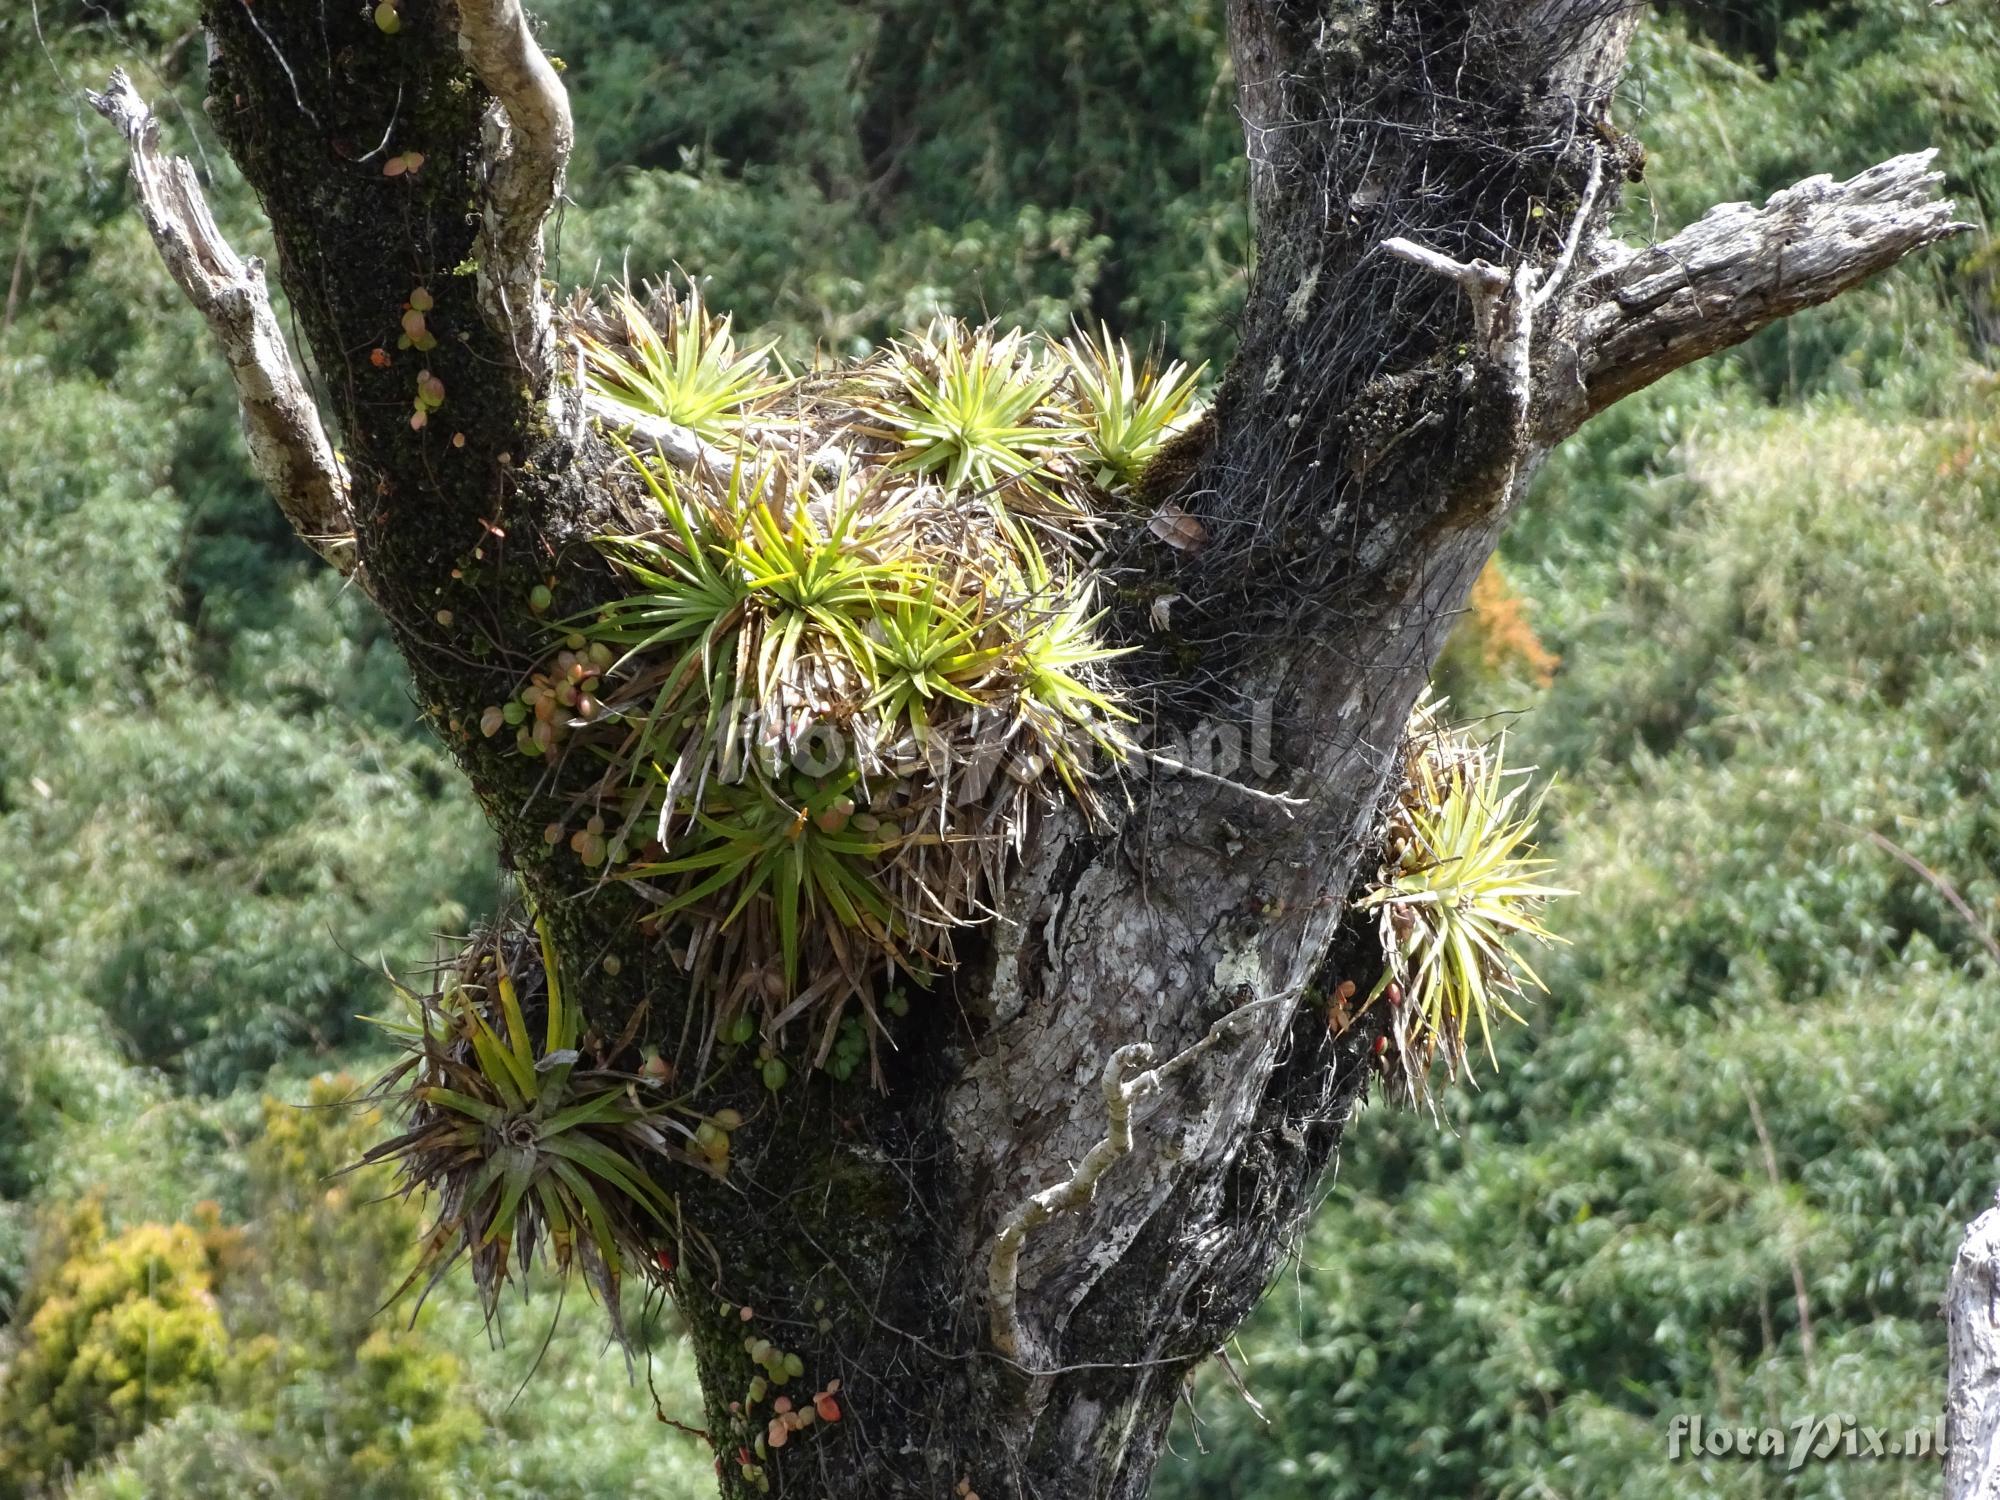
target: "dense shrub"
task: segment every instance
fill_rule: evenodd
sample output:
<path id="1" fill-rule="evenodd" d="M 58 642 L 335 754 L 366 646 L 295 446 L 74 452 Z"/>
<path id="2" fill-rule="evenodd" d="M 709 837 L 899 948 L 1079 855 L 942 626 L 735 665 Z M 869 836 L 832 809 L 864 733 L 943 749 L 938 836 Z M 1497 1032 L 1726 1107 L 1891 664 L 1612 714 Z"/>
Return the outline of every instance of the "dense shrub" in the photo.
<path id="1" fill-rule="evenodd" d="M 54 1229 L 41 1251 L 47 1267 L 27 1288 L 9 1350 L 0 1356 L 0 1496 L 34 1495 L 54 1488 L 61 1480 L 214 1387 L 226 1355 L 226 1337 L 214 1294 L 215 1249 L 192 1225 L 141 1224 L 109 1237 L 100 1207 L 86 1202 Z"/>

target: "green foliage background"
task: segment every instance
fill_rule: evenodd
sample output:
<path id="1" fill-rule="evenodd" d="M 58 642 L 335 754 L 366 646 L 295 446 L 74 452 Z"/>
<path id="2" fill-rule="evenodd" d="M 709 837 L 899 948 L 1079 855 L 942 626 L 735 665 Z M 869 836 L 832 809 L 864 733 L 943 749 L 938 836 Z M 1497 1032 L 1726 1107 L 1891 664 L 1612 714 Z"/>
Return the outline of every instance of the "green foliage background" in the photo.
<path id="1" fill-rule="evenodd" d="M 1960 1228 L 2000 1183 L 1994 970 L 1962 919 L 1861 830 L 1883 833 L 1956 884 L 1989 928 L 1999 924 L 2000 391 L 1991 377 L 1996 261 L 1982 232 L 1616 409 L 1552 462 L 1505 554 L 1526 617 L 1561 663 L 1547 688 L 1458 648 L 1447 681 L 1462 709 L 1515 723 L 1518 759 L 1558 774 L 1551 843 L 1575 897 L 1532 1032 L 1506 1038 L 1501 1076 L 1433 1122 L 1372 1111 L 1351 1133 L 1338 1181 L 1237 1360 L 1268 1421 L 1205 1374 L 1155 1490 L 1162 1496 L 1897 1495 L 1935 1492 L 1934 1464 L 1667 1462 L 1666 1425 L 1680 1411 L 1751 1424 L 1841 1410 L 1895 1429 L 1929 1422 L 1942 1391 L 1937 1297 Z M 465 1290 L 448 1288 L 415 1325 L 372 1314 L 404 1261 L 414 1212 L 323 1176 L 370 1126 L 321 1075 L 375 1064 L 355 1015 L 380 1004 L 377 962 L 419 962 L 493 903 L 491 845 L 443 755 L 419 734 L 392 647 L 363 607 L 302 553 L 248 477 L 219 373 L 132 212 L 119 153 L 76 94 L 123 61 L 210 170 L 220 216 L 244 248 L 269 249 L 201 114 L 192 0 L 53 1 L 0 15 L 0 492 L 0 1495 L 697 1496 L 708 1456 L 664 1427 L 587 1316 L 566 1320 L 519 1400 L 554 1303 L 542 1295 L 489 1348 Z M 566 279 L 679 267 L 793 354 L 853 352 L 940 309 L 1056 330 L 1086 314 L 1195 358 L 1225 358 L 1248 242 L 1219 0 L 657 3 L 548 0 L 547 38 L 567 64 L 583 142 L 560 239 Z M 2000 26 L 1990 5 L 1778 3 L 1664 10 L 1641 41 L 1624 114 L 1652 154 L 1623 218 L 1636 240 L 1725 201 L 1936 143 L 1967 218 L 2000 205 Z M 667 1413 L 694 1412 L 690 1373 L 668 1325 L 644 1323 Z"/>

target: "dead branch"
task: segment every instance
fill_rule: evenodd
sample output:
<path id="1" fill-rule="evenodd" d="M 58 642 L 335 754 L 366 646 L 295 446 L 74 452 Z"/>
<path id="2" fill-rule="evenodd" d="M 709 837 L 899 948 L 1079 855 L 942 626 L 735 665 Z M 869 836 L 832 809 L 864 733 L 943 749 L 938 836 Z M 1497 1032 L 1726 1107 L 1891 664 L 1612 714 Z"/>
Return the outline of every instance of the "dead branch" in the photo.
<path id="1" fill-rule="evenodd" d="M 1946 1412 L 1945 1500 L 2000 1500 L 2000 1199 L 1971 1224 L 1958 1252 L 1942 1306 L 1947 1325 L 1949 1367 Z"/>
<path id="2" fill-rule="evenodd" d="M 1533 404 L 1533 358 L 1537 319 L 1563 289 L 1596 209 L 1604 178 L 1604 156 L 1601 150 L 1593 152 L 1591 168 L 1558 258 L 1545 270 L 1524 260 L 1510 273 L 1480 258 L 1465 264 L 1400 236 L 1383 241 L 1381 249 L 1455 282 L 1466 295 L 1473 315 L 1475 342 L 1503 371 L 1512 406 L 1513 454 L 1499 500 L 1503 508 L 1511 505 L 1527 444 L 1529 419 Z"/>
<path id="3" fill-rule="evenodd" d="M 533 37 L 519 0 L 459 0 L 459 45 L 474 72 L 494 95 L 499 108 L 488 112 L 484 130 L 486 190 L 476 256 L 481 307 L 489 326 L 509 340 L 520 367 L 538 387 L 549 370 L 553 347 L 552 307 L 543 285 L 543 225 L 560 197 L 574 133 L 566 91 Z"/>
<path id="4" fill-rule="evenodd" d="M 1902 846 L 1878 831 L 1845 824 L 1834 824 L 1848 831 L 1859 833 L 1930 884 L 1952 907 L 1965 923 L 1968 929 L 2000 970 L 2000 943 L 1953 883 L 1943 875 L 1924 863 Z"/>
<path id="5" fill-rule="evenodd" d="M 1496 309 L 1510 284 L 1510 278 L 1503 269 L 1482 258 L 1464 263 L 1401 236 L 1384 240 L 1381 249 L 1454 282 L 1466 295 L 1473 315 L 1475 340 L 1484 348 L 1492 341 Z"/>
<path id="6" fill-rule="evenodd" d="M 357 576 L 358 559 L 349 512 L 347 482 L 326 435 L 320 416 L 295 367 L 271 306 L 260 259 L 240 259 L 221 236 L 187 160 L 161 154 L 157 121 L 122 69 L 113 70 L 104 93 L 87 95 L 92 106 L 121 131 L 129 145 L 131 175 L 149 231 L 168 271 L 206 321 L 234 377 L 251 465 L 299 536 L 345 576 Z"/>
<path id="7" fill-rule="evenodd" d="M 1812 1319 L 1809 1289 L 1796 1246 L 1787 1234 L 1787 1252 L 1800 1331 L 1801 1363 L 1808 1382 L 1812 1381 L 1817 1347 L 1815 1329 Z M 1784 1186 L 1772 1138 L 1754 1088 L 1747 1077 L 1740 1081 L 1769 1183 L 1776 1198 L 1782 1200 Z"/>
<path id="8" fill-rule="evenodd" d="M 1528 352 L 1534 314 L 1545 308 L 1563 287 L 1602 189 L 1604 161 L 1602 151 L 1594 152 L 1590 173 L 1558 258 L 1546 272 L 1524 264 L 1511 274 L 1483 258 L 1464 263 L 1401 236 L 1383 240 L 1381 249 L 1454 282 L 1465 294 L 1472 309 L 1476 343 L 1502 355 L 1510 367 L 1516 367 L 1517 384 L 1526 392 Z M 1513 315 L 1504 331 L 1498 326 L 1498 309 L 1511 288 L 1513 292 Z"/>
<path id="9" fill-rule="evenodd" d="M 1588 413 L 1592 415 L 1688 363 L 1740 342 L 1774 321 L 1832 298 L 1926 245 L 1974 226 L 1953 219 L 1953 203 L 1937 194 L 1944 175 L 1931 169 L 1934 150 L 1896 157 L 1840 183 L 1828 175 L 1815 176 L 1772 195 L 1761 208 L 1744 203 L 1720 205 L 1664 243 L 1637 251 L 1614 242 L 1599 244 L 1600 269 L 1579 290 L 1588 305 L 1577 334 Z"/>
<path id="10" fill-rule="evenodd" d="M 1591 169 L 1557 261 L 1539 279 L 1530 304 L 1531 311 L 1538 312 L 1547 306 L 1562 289 L 1569 275 L 1597 204 L 1604 180 L 1604 153 L 1599 149 L 1593 151 Z"/>
<path id="11" fill-rule="evenodd" d="M 754 487 L 759 470 L 754 449 L 746 447 L 733 452 L 709 442 L 691 430 L 666 419 L 639 412 L 616 401 L 593 393 L 584 395 L 583 410 L 601 423 L 605 430 L 652 443 L 668 465 L 683 473 L 709 475 L 725 483 L 738 463 L 743 464 L 745 487 Z"/>

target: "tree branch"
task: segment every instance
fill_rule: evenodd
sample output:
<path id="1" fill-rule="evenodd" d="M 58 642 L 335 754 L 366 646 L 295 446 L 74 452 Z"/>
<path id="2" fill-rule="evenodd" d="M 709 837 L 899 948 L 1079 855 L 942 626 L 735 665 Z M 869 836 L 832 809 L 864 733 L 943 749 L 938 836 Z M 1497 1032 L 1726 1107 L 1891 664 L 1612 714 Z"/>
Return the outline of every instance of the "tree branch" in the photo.
<path id="1" fill-rule="evenodd" d="M 664 460 L 680 473 L 707 475 L 726 484 L 733 470 L 741 464 L 745 489 L 754 488 L 763 470 L 754 447 L 746 444 L 731 451 L 709 442 L 692 430 L 667 419 L 643 413 L 607 397 L 587 392 L 582 400 L 585 413 L 599 421 L 604 430 L 651 442 Z"/>
<path id="2" fill-rule="evenodd" d="M 1588 413 L 1592 415 L 1686 364 L 1742 341 L 1777 319 L 1831 299 L 1916 250 L 1973 226 L 1953 220 L 1953 203 L 1937 195 L 1943 174 L 1930 169 L 1934 150 L 1893 158 L 1841 183 L 1821 174 L 1772 195 L 1760 209 L 1744 203 L 1720 205 L 1666 242 L 1637 252 L 1615 242 L 1600 246 L 1601 269 L 1579 290 L 1587 306 L 1577 334 Z"/>
<path id="3" fill-rule="evenodd" d="M 349 511 L 347 481 L 328 440 L 317 409 L 299 376 L 272 309 L 260 259 L 241 260 L 222 238 L 187 160 L 160 153 L 157 121 L 122 69 L 115 69 L 103 94 L 88 93 L 90 105 L 120 130 L 129 144 L 131 174 L 148 229 L 170 274 L 206 321 L 228 364 L 235 385 L 251 464 L 298 536 L 345 576 L 358 576 L 358 558 Z"/>
<path id="4" fill-rule="evenodd" d="M 1947 1324 L 1949 1368 L 1946 1414 L 1945 1500 L 2000 1500 L 2000 1199 L 1968 1228 L 1950 1275 L 1943 1308 Z"/>
<path id="5" fill-rule="evenodd" d="M 1481 258 L 1463 263 L 1400 236 L 1383 241 L 1382 248 L 1397 257 L 1455 282 L 1467 297 L 1473 314 L 1475 342 L 1498 365 L 1511 407 L 1510 464 L 1497 501 L 1503 509 L 1511 506 L 1522 460 L 1527 457 L 1530 418 L 1534 394 L 1534 347 L 1537 319 L 1564 288 L 1588 227 L 1596 213 L 1604 176 L 1604 155 L 1600 148 L 1592 152 L 1591 167 L 1558 257 L 1546 272 L 1523 259 L 1510 273 Z"/>
<path id="6" fill-rule="evenodd" d="M 551 302 L 543 289 L 543 225 L 562 192 L 567 161 L 573 144 L 573 126 L 566 93 L 554 69 L 533 38 L 519 0 L 459 0 L 459 43 L 462 54 L 496 99 L 498 108 L 489 112 L 484 125 L 485 202 L 476 252 L 481 310 L 489 326 L 509 342 L 523 371 L 537 387 L 549 371 L 553 345 Z"/>
<path id="7" fill-rule="evenodd" d="M 1510 284 L 1510 278 L 1503 269 L 1483 259 L 1461 262 L 1403 237 L 1392 237 L 1381 242 L 1384 251 L 1454 282 L 1467 297 L 1473 315 L 1475 340 L 1483 347 L 1491 343 L 1495 322 L 1495 310 Z"/>
<path id="8" fill-rule="evenodd" d="M 1595 148 L 1592 152 L 1592 163 L 1577 210 L 1574 214 L 1558 259 L 1538 281 L 1531 305 L 1531 311 L 1539 311 L 1548 305 L 1563 288 L 1596 208 L 1604 179 L 1604 152 Z"/>

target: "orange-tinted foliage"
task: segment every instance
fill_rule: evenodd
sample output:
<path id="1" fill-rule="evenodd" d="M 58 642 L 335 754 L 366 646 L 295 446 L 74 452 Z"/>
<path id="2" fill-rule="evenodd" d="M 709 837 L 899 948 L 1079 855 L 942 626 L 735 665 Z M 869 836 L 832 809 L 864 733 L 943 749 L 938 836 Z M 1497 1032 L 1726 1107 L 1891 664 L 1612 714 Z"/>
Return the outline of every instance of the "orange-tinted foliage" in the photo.
<path id="1" fill-rule="evenodd" d="M 1525 602 L 1508 583 L 1497 556 L 1489 560 L 1474 585 L 1465 617 L 1461 621 L 1452 644 L 1452 653 L 1463 665 L 1475 665 L 1483 675 L 1525 680 L 1546 688 L 1551 682 L 1561 658 L 1543 645 L 1530 623 Z"/>

